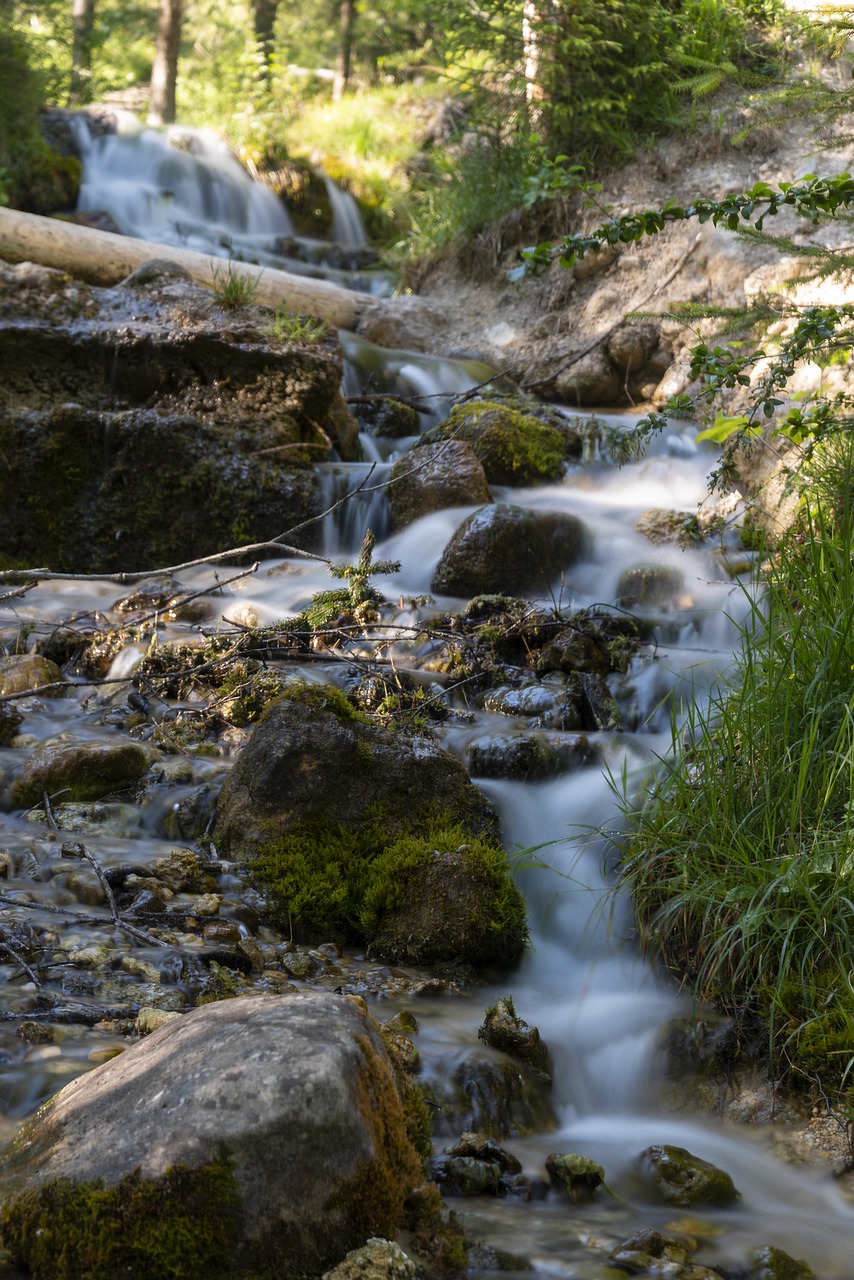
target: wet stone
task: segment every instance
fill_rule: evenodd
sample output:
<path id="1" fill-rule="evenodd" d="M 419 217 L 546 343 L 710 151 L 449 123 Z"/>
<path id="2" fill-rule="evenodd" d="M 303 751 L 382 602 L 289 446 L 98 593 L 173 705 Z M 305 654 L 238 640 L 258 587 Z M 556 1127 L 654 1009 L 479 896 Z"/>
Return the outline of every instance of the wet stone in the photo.
<path id="1" fill-rule="evenodd" d="M 546 1159 L 546 1169 L 553 1183 L 564 1188 L 572 1204 L 588 1202 L 592 1200 L 598 1187 L 604 1183 L 604 1168 L 590 1158 L 576 1154 L 553 1154 Z"/>
<path id="2" fill-rule="evenodd" d="M 726 1207 L 736 1202 L 739 1196 L 730 1176 L 722 1170 L 679 1147 L 665 1145 L 648 1147 L 640 1157 L 642 1175 L 647 1186 L 667 1203 L 680 1206 L 705 1205 Z"/>
<path id="3" fill-rule="evenodd" d="M 434 1159 L 431 1163 L 432 1176 L 446 1194 L 461 1196 L 498 1195 L 501 1178 L 501 1169 L 499 1164 L 471 1157 L 445 1155 Z"/>
<path id="4" fill-rule="evenodd" d="M 545 1082 L 551 1083 L 553 1067 L 551 1052 L 540 1038 L 538 1029 L 530 1026 L 516 1014 L 512 997 L 501 997 L 487 1012 L 478 1032 L 478 1038 L 495 1049 L 520 1062 L 524 1063 L 538 1073 Z"/>

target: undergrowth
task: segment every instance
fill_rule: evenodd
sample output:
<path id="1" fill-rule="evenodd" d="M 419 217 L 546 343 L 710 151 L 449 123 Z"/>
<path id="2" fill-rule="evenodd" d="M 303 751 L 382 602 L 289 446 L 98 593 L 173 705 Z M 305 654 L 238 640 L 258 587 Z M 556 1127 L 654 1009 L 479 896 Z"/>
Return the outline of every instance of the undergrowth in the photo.
<path id="1" fill-rule="evenodd" d="M 622 881 L 631 891 L 643 944 L 658 952 L 666 968 L 727 1013 L 755 1010 L 766 1020 L 774 1070 L 800 1086 L 842 1087 L 854 1066 L 854 992 L 851 975 L 854 934 L 854 608 L 852 442 L 840 436 L 817 453 L 801 520 L 767 565 L 766 587 L 744 628 L 735 678 L 704 708 L 695 708 L 677 732 L 683 746 L 679 759 L 666 761 L 656 782 L 639 803 L 622 800 L 630 823 L 621 861 Z"/>

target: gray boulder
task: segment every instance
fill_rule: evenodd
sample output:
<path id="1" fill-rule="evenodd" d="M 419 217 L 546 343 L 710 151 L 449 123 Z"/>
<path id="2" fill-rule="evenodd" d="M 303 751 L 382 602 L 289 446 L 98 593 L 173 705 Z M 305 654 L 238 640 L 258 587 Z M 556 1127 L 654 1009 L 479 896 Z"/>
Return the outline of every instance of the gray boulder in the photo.
<path id="1" fill-rule="evenodd" d="M 396 1234 L 407 1195 L 422 1179 L 421 1163 L 407 1137 L 403 1108 L 389 1061 L 374 1023 L 350 999 L 316 991 L 283 996 L 230 1000 L 202 1007 L 164 1026 L 130 1050 L 68 1085 L 33 1118 L 0 1162 L 0 1188 L 5 1197 L 1 1238 L 15 1260 L 32 1274 L 110 1280 L 127 1273 L 139 1280 L 178 1276 L 192 1280 L 260 1273 L 287 1276 L 319 1275 L 372 1237 Z"/>
<path id="2" fill-rule="evenodd" d="M 511 505 L 497 504 L 477 510 L 461 524 L 445 548 L 432 580 L 432 590 L 437 593 L 466 597 L 492 593 L 533 594 L 546 590 L 564 569 L 575 563 L 582 553 L 585 527 L 577 517 L 561 512 L 532 511 Z"/>

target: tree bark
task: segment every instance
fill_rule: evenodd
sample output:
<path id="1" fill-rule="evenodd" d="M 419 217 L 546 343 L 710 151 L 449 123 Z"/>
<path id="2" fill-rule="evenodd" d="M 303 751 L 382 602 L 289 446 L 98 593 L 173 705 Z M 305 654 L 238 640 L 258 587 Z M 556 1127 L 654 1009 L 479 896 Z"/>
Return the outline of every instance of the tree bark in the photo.
<path id="1" fill-rule="evenodd" d="M 275 45 L 275 24 L 280 0 L 253 0 L 253 23 L 256 42 L 263 55 L 264 61 L 264 72 L 268 82 L 270 77 L 270 61 Z"/>
<path id="2" fill-rule="evenodd" d="M 355 0 L 342 0 L 340 11 L 340 35 L 333 84 L 333 101 L 339 101 L 344 96 L 349 85 L 351 69 L 352 50 L 357 10 Z"/>
<path id="3" fill-rule="evenodd" d="M 147 119 L 149 124 L 174 123 L 176 116 L 176 86 L 184 0 L 159 0 L 158 10 L 155 57 L 151 75 L 149 111 Z"/>
<path id="4" fill-rule="evenodd" d="M 72 52 L 72 68 L 69 98 L 69 106 L 91 102 L 91 44 L 94 22 L 96 0 L 72 0 L 72 19 L 73 29 Z"/>
<path id="5" fill-rule="evenodd" d="M 255 283 L 255 303 L 289 311 L 323 317 L 337 327 L 355 328 L 362 313 L 377 300 L 371 295 L 345 290 L 331 283 L 245 263 L 229 262 L 200 253 L 96 230 L 71 223 L 0 207 L 0 258 L 10 262 L 30 261 L 65 271 L 92 284 L 103 286 L 118 283 L 150 258 L 166 259 L 182 266 L 196 282 L 212 288 L 227 274 L 244 276 Z"/>

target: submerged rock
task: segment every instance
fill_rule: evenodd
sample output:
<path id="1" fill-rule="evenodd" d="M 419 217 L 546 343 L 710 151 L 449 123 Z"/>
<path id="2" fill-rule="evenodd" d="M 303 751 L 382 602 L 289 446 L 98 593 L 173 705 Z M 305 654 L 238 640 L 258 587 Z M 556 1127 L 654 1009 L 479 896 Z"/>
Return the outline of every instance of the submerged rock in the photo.
<path id="1" fill-rule="evenodd" d="M 407 1137 L 402 1104 L 382 1042 L 371 1020 L 350 999 L 315 992 L 290 996 L 229 1000 L 206 1006 L 164 1026 L 135 1047 L 67 1086 L 33 1119 L 0 1162 L 2 1240 L 18 1264 L 39 1275 L 113 1280 L 117 1275 L 182 1276 L 190 1280 L 274 1270 L 278 1275 L 318 1275 L 373 1237 L 396 1234 L 408 1193 L 422 1180 L 421 1163 Z"/>
<path id="2" fill-rule="evenodd" d="M 550 1131 L 556 1123 L 549 1087 L 535 1071 L 502 1055 L 491 1055 L 473 1053 L 453 1069 L 448 1079 L 432 1081 L 440 1111 L 436 1129 L 444 1135 L 469 1131 L 500 1140 Z"/>
<path id="3" fill-rule="evenodd" d="M 739 1196 L 730 1176 L 724 1171 L 679 1147 L 665 1145 L 648 1147 L 640 1157 L 642 1174 L 646 1185 L 667 1203 L 680 1206 L 706 1205 L 726 1207 L 736 1202 Z"/>

